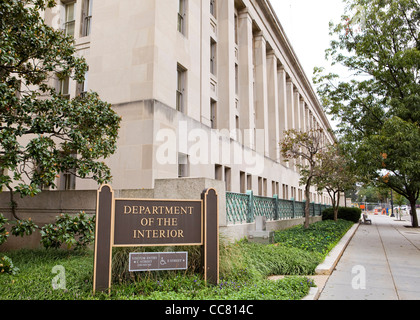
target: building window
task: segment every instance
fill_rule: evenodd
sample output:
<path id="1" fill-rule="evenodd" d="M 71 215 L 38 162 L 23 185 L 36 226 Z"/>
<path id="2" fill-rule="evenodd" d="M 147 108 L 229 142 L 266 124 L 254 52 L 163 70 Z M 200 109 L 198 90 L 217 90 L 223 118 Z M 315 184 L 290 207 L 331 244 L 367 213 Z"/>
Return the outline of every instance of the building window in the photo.
<path id="1" fill-rule="evenodd" d="M 240 171 L 240 193 L 246 193 L 246 176 L 245 172 Z"/>
<path id="2" fill-rule="evenodd" d="M 187 177 L 189 176 L 189 166 L 188 155 L 181 153 L 179 153 L 178 156 L 178 178 Z"/>
<path id="3" fill-rule="evenodd" d="M 213 16 L 214 17 L 216 18 L 216 0 L 210 0 L 210 12 Z"/>
<path id="4" fill-rule="evenodd" d="M 252 176 L 251 174 L 247 174 L 247 190 L 252 190 Z"/>
<path id="5" fill-rule="evenodd" d="M 181 112 L 185 113 L 185 98 L 186 78 L 186 70 L 182 66 L 178 65 L 177 72 L 177 80 L 176 101 L 176 109 Z"/>
<path id="6" fill-rule="evenodd" d="M 178 19 L 178 30 L 181 34 L 186 35 L 186 1 L 188 0 L 179 0 Z"/>
<path id="7" fill-rule="evenodd" d="M 238 45 L 238 34 L 239 22 L 238 15 L 235 11 L 234 18 L 234 36 L 235 44 Z"/>
<path id="8" fill-rule="evenodd" d="M 288 185 L 283 184 L 282 186 L 283 188 L 283 199 L 288 200 Z"/>
<path id="9" fill-rule="evenodd" d="M 227 167 L 225 167 L 224 172 L 225 183 L 225 187 L 226 191 L 231 191 L 231 168 Z"/>
<path id="10" fill-rule="evenodd" d="M 216 129 L 217 127 L 217 102 L 211 99 L 210 108 L 211 108 L 210 113 L 210 117 L 211 127 L 212 129 Z"/>
<path id="11" fill-rule="evenodd" d="M 79 95 L 83 97 L 85 96 L 88 90 L 87 88 L 88 82 L 88 70 L 85 74 L 85 78 L 83 82 L 77 83 L 77 89 L 76 95 Z"/>
<path id="12" fill-rule="evenodd" d="M 265 178 L 263 178 L 263 196 L 267 197 L 268 193 L 267 195 L 267 179 Z"/>
<path id="13" fill-rule="evenodd" d="M 92 11 L 92 6 L 93 0 L 84 0 L 83 4 L 82 15 L 82 37 L 85 36 L 89 36 L 91 32 Z"/>
<path id="14" fill-rule="evenodd" d="M 64 31 L 66 36 L 69 36 L 74 37 L 75 25 L 75 3 L 67 3 L 69 4 L 65 4 L 65 12 Z"/>
<path id="15" fill-rule="evenodd" d="M 235 63 L 235 94 L 238 95 L 239 91 L 239 69 L 238 64 Z"/>
<path id="16" fill-rule="evenodd" d="M 223 179 L 223 166 L 221 165 L 215 164 L 215 179 L 218 180 L 222 181 Z"/>
<path id="17" fill-rule="evenodd" d="M 216 43 L 213 39 L 211 39 L 210 50 L 210 72 L 214 75 L 216 75 L 217 72 L 216 57 L 217 50 Z"/>
<path id="18" fill-rule="evenodd" d="M 75 171 L 74 169 L 67 172 L 61 174 L 60 185 L 60 190 L 75 190 L 75 184 L 76 186 L 75 179 Z"/>
<path id="19" fill-rule="evenodd" d="M 68 76 L 59 79 L 59 93 L 62 97 L 66 99 L 70 99 L 70 81 Z"/>
<path id="20" fill-rule="evenodd" d="M 75 190 L 76 188 L 76 169 L 70 169 L 64 172 L 62 172 L 59 176 L 59 189 L 62 190 Z M 71 158 L 76 158 L 76 154 L 71 154 Z"/>

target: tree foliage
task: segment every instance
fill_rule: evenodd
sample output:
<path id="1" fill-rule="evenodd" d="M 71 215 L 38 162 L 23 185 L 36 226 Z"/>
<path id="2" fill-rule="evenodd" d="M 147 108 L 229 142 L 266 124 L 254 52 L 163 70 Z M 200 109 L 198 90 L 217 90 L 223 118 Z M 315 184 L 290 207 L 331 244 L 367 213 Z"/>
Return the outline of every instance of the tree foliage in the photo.
<path id="1" fill-rule="evenodd" d="M 337 221 L 338 217 L 338 211 L 340 203 L 340 198 L 341 194 L 348 190 L 353 188 L 357 182 L 357 178 L 350 165 L 349 160 L 343 153 L 338 144 L 333 144 L 327 146 L 320 154 L 318 158 L 319 160 L 316 167 L 315 172 L 314 182 L 318 189 L 319 190 L 326 190 L 330 197 L 332 204 L 334 216 L 334 220 Z"/>
<path id="2" fill-rule="evenodd" d="M 48 0 L 2 0 L 0 4 L 0 184 L 23 195 L 35 195 L 43 185 L 54 188 L 57 176 L 64 172 L 71 173 L 83 178 L 91 178 L 101 183 L 111 180 L 111 172 L 102 160 L 115 152 L 120 119 L 108 103 L 101 101 L 97 93 L 91 92 L 70 99 L 62 95 L 57 86 L 60 80 L 67 78 L 82 83 L 88 67 L 84 58 L 78 56 L 71 37 L 65 36 L 63 32 L 46 25 L 41 16 L 41 12 L 55 5 L 55 1 Z"/>
<path id="3" fill-rule="evenodd" d="M 324 131 L 321 127 L 320 129 L 311 129 L 306 131 L 302 131 L 294 129 L 284 131 L 284 137 L 280 144 L 281 146 L 281 152 L 285 161 L 289 161 L 291 165 L 296 165 L 299 171 L 301 177 L 300 184 L 305 186 L 305 220 L 304 227 L 309 229 L 310 205 L 310 188 L 313 184 L 313 180 L 317 174 L 317 170 L 316 170 L 319 160 L 319 156 L 326 147 L 326 140 Z"/>
<path id="4" fill-rule="evenodd" d="M 324 105 L 333 117 L 340 121 L 338 133 L 346 143 L 346 152 L 352 156 L 361 177 L 385 184 L 411 201 L 412 213 L 415 213 L 415 203 L 419 196 L 420 184 L 420 159 L 419 155 L 420 121 L 420 42 L 419 38 L 420 22 L 420 6 L 418 0 L 346 0 L 347 12 L 342 18 L 342 22 L 336 25 L 331 25 L 331 34 L 335 37 L 326 53 L 327 58 L 334 64 L 338 63 L 347 68 L 352 74 L 349 80 L 340 78 L 335 74 L 325 74 L 324 70 L 316 68 L 314 81 L 318 86 L 318 92 Z M 413 214 L 413 226 L 418 226 L 417 216 Z"/>

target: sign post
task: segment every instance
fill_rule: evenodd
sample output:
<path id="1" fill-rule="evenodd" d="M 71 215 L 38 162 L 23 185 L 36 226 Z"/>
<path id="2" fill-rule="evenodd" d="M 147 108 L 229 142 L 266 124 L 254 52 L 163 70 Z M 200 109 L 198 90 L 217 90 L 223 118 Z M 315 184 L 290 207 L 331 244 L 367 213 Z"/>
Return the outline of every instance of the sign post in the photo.
<path id="1" fill-rule="evenodd" d="M 203 191 L 201 200 L 172 200 L 150 199 L 114 199 L 114 194 L 110 185 L 102 185 L 98 191 L 97 196 L 96 227 L 94 265 L 94 278 L 93 291 L 109 291 L 111 286 L 112 252 L 112 247 L 169 246 L 179 245 L 204 246 L 204 280 L 210 283 L 219 283 L 219 248 L 218 199 L 217 192 L 211 188 Z M 149 263 L 158 257 L 149 254 Z M 162 263 L 171 262 L 162 256 Z M 177 260 L 173 256 L 171 261 Z"/>

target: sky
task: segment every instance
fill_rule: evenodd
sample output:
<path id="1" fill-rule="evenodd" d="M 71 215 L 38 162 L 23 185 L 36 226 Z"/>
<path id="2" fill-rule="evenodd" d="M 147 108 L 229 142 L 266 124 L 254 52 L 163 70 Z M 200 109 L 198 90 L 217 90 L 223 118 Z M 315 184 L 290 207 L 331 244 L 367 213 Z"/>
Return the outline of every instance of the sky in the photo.
<path id="1" fill-rule="evenodd" d="M 327 72 L 333 72 L 342 75 L 342 77 L 348 77 L 343 67 L 331 67 L 329 62 L 325 58 L 325 51 L 329 46 L 331 38 L 329 34 L 329 22 L 339 23 L 341 18 L 345 11 L 345 6 L 342 0 L 270 0 L 271 3 L 290 42 L 305 72 L 308 79 L 312 84 L 316 93 L 316 89 L 312 81 L 314 67 L 325 67 Z M 327 116 L 334 130 L 337 129 L 338 121 L 332 120 L 331 116 Z"/>
<path id="2" fill-rule="evenodd" d="M 312 82 L 313 70 L 315 66 L 320 67 L 324 66 L 328 69 L 329 64 L 325 59 L 325 50 L 329 47 L 329 43 L 331 39 L 329 33 L 329 22 L 332 21 L 336 23 L 340 21 L 340 17 L 344 12 L 344 5 L 341 0 L 270 0 L 270 1 L 291 44 L 309 80 Z"/>

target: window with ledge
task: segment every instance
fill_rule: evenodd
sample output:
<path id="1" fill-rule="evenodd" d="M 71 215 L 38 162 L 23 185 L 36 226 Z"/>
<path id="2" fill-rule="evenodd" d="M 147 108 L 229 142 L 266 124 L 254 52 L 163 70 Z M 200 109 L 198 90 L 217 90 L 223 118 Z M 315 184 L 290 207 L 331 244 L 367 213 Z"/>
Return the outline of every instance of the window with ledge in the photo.
<path id="1" fill-rule="evenodd" d="M 79 96 L 84 97 L 86 94 L 88 90 L 88 70 L 85 74 L 85 78 L 83 82 L 77 83 L 76 95 Z"/>
<path id="2" fill-rule="evenodd" d="M 59 190 L 75 190 L 76 188 L 76 169 L 73 168 L 59 174 L 59 182 L 58 187 L 59 185 Z M 70 157 L 75 158 L 76 158 L 76 154 L 71 154 Z"/>
<path id="3" fill-rule="evenodd" d="M 82 20 L 81 18 L 82 24 L 82 30 L 81 28 L 82 33 L 81 35 L 82 37 L 89 36 L 91 32 L 92 12 L 92 6 L 93 0 L 85 0 L 83 1 L 82 14 Z"/>
<path id="4" fill-rule="evenodd" d="M 210 116 L 211 128 L 213 129 L 217 129 L 217 102 L 212 99 L 211 98 L 210 106 L 211 110 L 210 111 Z"/>
<path id="5" fill-rule="evenodd" d="M 216 75 L 217 71 L 217 67 L 216 60 L 217 49 L 216 42 L 212 39 L 211 38 L 210 45 L 210 70 L 211 74 Z"/>
<path id="6" fill-rule="evenodd" d="M 62 97 L 66 99 L 70 99 L 70 80 L 68 76 L 60 78 L 59 79 L 59 93 Z"/>
<path id="7" fill-rule="evenodd" d="M 231 191 L 231 168 L 227 167 L 225 167 L 224 170 L 225 186 L 225 190 L 227 191 Z"/>
<path id="8" fill-rule="evenodd" d="M 211 15 L 215 18 L 217 17 L 216 12 L 217 9 L 216 4 L 216 0 L 210 0 L 210 11 Z"/>
<path id="9" fill-rule="evenodd" d="M 66 36 L 69 36 L 74 37 L 75 31 L 75 8 L 76 4 L 77 3 L 73 2 L 72 3 L 68 3 L 64 4 L 65 8 L 64 27 L 64 32 Z"/>
<path id="10" fill-rule="evenodd" d="M 178 178 L 188 177 L 189 175 L 189 164 L 188 155 L 181 153 L 179 153 L 178 156 Z"/>
<path id="11" fill-rule="evenodd" d="M 185 98 L 186 78 L 186 69 L 184 68 L 180 65 L 178 65 L 177 70 L 177 80 L 176 101 L 176 107 L 177 111 L 179 111 L 185 113 Z"/>
<path id="12" fill-rule="evenodd" d="M 179 32 L 185 36 L 186 34 L 186 5 L 187 0 L 179 0 L 178 15 L 178 23 L 177 27 Z"/>

